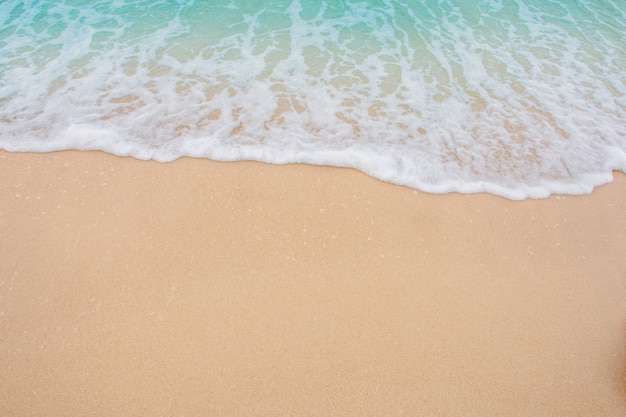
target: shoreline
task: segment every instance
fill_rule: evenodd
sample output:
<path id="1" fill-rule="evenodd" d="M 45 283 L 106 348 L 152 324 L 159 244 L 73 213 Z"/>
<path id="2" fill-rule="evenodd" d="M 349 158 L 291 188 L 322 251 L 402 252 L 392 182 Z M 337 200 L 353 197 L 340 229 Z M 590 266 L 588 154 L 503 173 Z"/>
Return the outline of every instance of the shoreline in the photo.
<path id="1" fill-rule="evenodd" d="M 514 201 L 487 194 L 429 194 L 380 181 L 353 169 L 300 165 L 273 165 L 256 162 L 221 162 L 187 157 L 168 163 L 123 158 L 100 152 L 11 153 L 0 150 L 0 334 L 0 366 L 6 371 L 0 381 L 0 415 L 355 415 L 579 415 L 612 416 L 626 414 L 626 236 L 626 174 L 614 173 L 614 181 L 584 196 L 553 195 L 547 199 Z"/>

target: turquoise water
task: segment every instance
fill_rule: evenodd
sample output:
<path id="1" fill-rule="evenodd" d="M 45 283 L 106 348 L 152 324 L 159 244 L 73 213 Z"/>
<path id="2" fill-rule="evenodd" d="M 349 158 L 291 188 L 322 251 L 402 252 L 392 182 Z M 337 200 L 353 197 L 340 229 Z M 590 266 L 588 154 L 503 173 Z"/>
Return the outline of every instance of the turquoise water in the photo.
<path id="1" fill-rule="evenodd" d="M 484 191 L 515 199 L 544 197 L 552 193 L 582 194 L 612 179 L 611 170 L 626 171 L 626 4 L 623 0 L 491 0 L 487 1 L 383 0 L 160 0 L 57 0 L 1 1 L 0 7 L 0 147 L 10 151 L 97 150 L 166 162 L 185 155 L 223 160 L 252 159 L 275 163 L 298 162 L 353 167 L 383 180 L 435 193 Z"/>

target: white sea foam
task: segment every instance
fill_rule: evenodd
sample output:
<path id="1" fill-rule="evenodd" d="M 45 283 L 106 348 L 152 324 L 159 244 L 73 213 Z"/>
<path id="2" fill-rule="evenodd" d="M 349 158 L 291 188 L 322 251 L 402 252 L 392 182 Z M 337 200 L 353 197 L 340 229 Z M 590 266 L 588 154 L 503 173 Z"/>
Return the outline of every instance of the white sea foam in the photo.
<path id="1" fill-rule="evenodd" d="M 561 1 L 442 1 L 374 0 L 266 1 L 218 0 L 92 1 L 10 0 L 0 3 L 0 147 L 12 151 L 48 151 L 66 149 L 95 149 L 139 158 L 169 161 L 185 155 L 223 160 L 253 159 L 274 163 L 298 162 L 353 167 L 383 180 L 437 193 L 484 191 L 515 199 L 544 197 L 552 193 L 582 194 L 611 179 L 612 170 L 626 171 L 626 4 L 609 0 Z"/>

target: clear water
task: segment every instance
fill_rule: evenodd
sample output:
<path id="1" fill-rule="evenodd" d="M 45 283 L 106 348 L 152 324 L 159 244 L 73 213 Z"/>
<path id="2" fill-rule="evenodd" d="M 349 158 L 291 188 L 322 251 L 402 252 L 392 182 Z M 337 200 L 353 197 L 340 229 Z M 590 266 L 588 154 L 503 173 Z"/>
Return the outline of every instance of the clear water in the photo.
<path id="1" fill-rule="evenodd" d="M 594 186 L 611 181 L 613 170 L 626 171 L 626 2 L 622 0 L 188 0 L 4 0 L 0 2 L 0 147 L 10 151 L 97 150 L 166 162 L 185 155 L 223 160 L 252 159 L 275 163 L 299 162 L 354 167 L 380 179 L 435 193 L 484 191 L 515 199 L 544 197 L 552 193 L 589 193 Z"/>

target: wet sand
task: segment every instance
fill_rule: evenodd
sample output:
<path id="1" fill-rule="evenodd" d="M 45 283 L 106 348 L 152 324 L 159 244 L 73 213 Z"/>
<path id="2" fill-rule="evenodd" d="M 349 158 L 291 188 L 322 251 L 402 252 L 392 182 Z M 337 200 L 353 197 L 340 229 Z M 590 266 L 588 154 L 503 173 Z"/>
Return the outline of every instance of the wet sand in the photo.
<path id="1" fill-rule="evenodd" d="M 276 166 L 251 162 L 225 163 L 185 158 L 165 165 L 93 152 L 67 152 L 39 154 L 0 153 L 0 416 L 92 415 L 97 416 L 370 416 L 626 416 L 626 176 L 617 173 L 614 183 L 596 189 L 592 194 L 515 202 L 489 195 L 432 195 L 381 182 L 354 170 L 300 165 Z"/>

